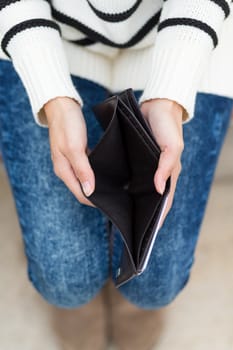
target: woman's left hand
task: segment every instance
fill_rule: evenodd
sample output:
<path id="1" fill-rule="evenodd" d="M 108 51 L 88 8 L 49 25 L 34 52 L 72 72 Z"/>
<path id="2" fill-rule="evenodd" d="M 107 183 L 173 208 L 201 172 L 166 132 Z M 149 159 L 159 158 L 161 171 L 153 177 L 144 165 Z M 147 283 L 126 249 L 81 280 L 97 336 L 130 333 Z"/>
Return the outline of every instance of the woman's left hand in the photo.
<path id="1" fill-rule="evenodd" d="M 162 226 L 166 216 L 171 208 L 178 178 L 181 171 L 181 155 L 184 147 L 182 123 L 183 107 L 174 101 L 167 99 L 153 99 L 143 102 L 141 105 L 141 111 L 144 117 L 149 123 L 156 141 L 160 147 L 161 151 L 158 168 L 155 173 L 154 180 L 155 187 L 158 192 L 162 194 L 164 191 L 167 179 L 171 176 L 171 190 L 168 199 L 168 203 L 161 222 L 160 227 Z"/>

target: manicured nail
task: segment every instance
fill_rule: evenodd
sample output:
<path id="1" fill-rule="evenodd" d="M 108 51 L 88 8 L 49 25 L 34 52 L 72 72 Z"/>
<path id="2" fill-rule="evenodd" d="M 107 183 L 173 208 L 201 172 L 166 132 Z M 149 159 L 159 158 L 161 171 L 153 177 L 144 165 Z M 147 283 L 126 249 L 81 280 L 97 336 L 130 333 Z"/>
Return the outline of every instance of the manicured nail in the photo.
<path id="1" fill-rule="evenodd" d="M 82 187 L 84 192 L 86 196 L 89 196 L 92 192 L 91 186 L 89 182 L 88 181 L 84 181 L 86 182 L 82 183 Z"/>
<path id="2" fill-rule="evenodd" d="M 159 193 L 162 195 L 164 193 L 165 187 L 166 184 L 164 180 L 161 180 L 159 183 Z"/>

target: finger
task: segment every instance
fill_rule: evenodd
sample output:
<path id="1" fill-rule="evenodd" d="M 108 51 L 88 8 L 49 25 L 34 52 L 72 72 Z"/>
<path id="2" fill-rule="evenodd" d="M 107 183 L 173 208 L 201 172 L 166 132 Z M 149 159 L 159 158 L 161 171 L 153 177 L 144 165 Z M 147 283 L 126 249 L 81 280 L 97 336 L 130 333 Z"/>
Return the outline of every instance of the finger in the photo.
<path id="1" fill-rule="evenodd" d="M 54 171 L 55 173 L 65 184 L 74 195 L 81 203 L 94 207 L 96 207 L 93 203 L 88 200 L 83 194 L 78 180 L 74 172 L 70 163 L 63 154 L 60 154 L 59 159 L 58 158 L 54 164 Z"/>
<path id="2" fill-rule="evenodd" d="M 171 186 L 170 191 L 168 197 L 167 204 L 162 217 L 159 228 L 161 228 L 167 215 L 171 208 L 173 203 L 176 187 L 180 172 L 181 172 L 181 163 L 179 162 L 176 166 L 174 170 L 171 175 Z"/>
<path id="3" fill-rule="evenodd" d="M 95 186 L 95 180 L 94 173 L 92 169 L 88 158 L 86 153 L 84 149 L 83 150 L 77 149 L 79 150 L 72 150 L 67 153 L 67 156 L 71 164 L 73 170 L 76 176 L 81 184 L 83 190 L 86 196 L 88 196 L 92 193 L 93 193 Z"/>
<path id="4" fill-rule="evenodd" d="M 155 186 L 157 191 L 161 194 L 164 192 L 166 183 L 167 180 L 172 173 L 176 165 L 179 160 L 180 154 L 180 152 L 178 148 L 171 148 L 165 147 L 161 152 L 158 167 L 155 173 L 154 180 Z"/>

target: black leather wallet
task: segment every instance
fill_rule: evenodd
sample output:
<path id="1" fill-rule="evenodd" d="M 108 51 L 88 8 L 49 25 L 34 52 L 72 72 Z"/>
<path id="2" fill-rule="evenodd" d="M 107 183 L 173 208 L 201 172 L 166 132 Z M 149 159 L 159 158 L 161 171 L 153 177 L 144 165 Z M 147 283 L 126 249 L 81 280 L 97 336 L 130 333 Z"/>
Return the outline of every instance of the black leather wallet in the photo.
<path id="1" fill-rule="evenodd" d="M 158 230 L 161 217 L 165 208 L 170 187 L 170 177 L 167 181 L 163 196 L 156 191 L 153 179 L 157 168 L 160 154 L 160 149 L 154 138 L 150 126 L 142 114 L 132 89 L 130 88 L 112 96 L 92 108 L 96 117 L 104 131 L 101 138 L 88 155 L 89 160 L 95 175 L 95 190 L 90 196 L 86 197 L 108 217 L 119 230 L 124 243 L 121 261 L 115 283 L 117 288 L 135 276 L 141 274 L 146 268 Z"/>

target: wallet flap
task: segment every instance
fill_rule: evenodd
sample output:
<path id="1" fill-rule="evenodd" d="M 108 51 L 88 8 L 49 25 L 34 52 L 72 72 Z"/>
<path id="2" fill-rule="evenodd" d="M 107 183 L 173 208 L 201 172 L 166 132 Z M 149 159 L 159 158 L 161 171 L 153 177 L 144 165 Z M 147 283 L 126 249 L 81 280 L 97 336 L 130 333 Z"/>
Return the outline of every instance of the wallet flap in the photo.
<path id="1" fill-rule="evenodd" d="M 104 131 L 105 130 L 106 130 L 108 126 L 116 112 L 116 110 L 118 103 L 118 96 L 116 95 L 110 97 L 103 102 L 96 105 L 92 107 L 93 112 L 97 119 Z"/>
<path id="2" fill-rule="evenodd" d="M 161 152 L 159 147 L 155 141 L 152 130 L 149 123 L 148 122 L 144 117 L 142 114 L 135 96 L 131 87 L 122 92 L 118 95 L 119 97 L 124 103 L 133 113 L 135 118 L 137 118 L 139 122 L 147 133 L 147 137 L 149 137 L 154 146 L 157 150 L 158 154 Z"/>

